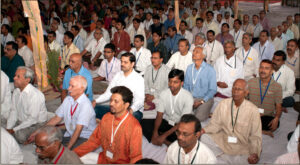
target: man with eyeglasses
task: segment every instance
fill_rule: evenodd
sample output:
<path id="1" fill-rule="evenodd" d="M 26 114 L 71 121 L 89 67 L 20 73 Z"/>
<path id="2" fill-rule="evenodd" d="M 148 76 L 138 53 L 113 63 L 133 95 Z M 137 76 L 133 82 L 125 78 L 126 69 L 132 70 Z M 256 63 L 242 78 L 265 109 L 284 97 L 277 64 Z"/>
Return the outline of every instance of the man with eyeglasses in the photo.
<path id="1" fill-rule="evenodd" d="M 52 126 L 44 126 L 37 131 L 37 134 L 35 140 L 35 145 L 36 149 L 35 150 L 39 158 L 38 161 L 39 164 L 82 164 L 81 160 L 79 158 L 74 152 L 69 150 L 68 148 L 63 146 L 61 142 L 62 140 L 62 133 L 59 128 Z"/>
<path id="2" fill-rule="evenodd" d="M 237 79 L 234 83 L 232 89 L 232 98 L 228 98 L 221 101 L 218 105 L 211 118 L 210 123 L 206 127 L 201 130 L 202 137 L 201 138 L 201 142 L 205 143 L 213 152 L 217 157 L 217 164 L 254 164 L 258 162 L 262 148 L 262 138 L 261 121 L 259 111 L 257 107 L 251 102 L 245 99 L 249 92 L 248 90 L 248 86 L 245 80 L 241 79 Z"/>
<path id="3" fill-rule="evenodd" d="M 171 144 L 168 148 L 166 156 L 164 162 L 166 164 L 215 164 L 216 162 L 216 158 L 213 152 L 203 143 L 199 141 L 199 139 L 201 135 L 200 131 L 201 129 L 201 124 L 197 117 L 196 117 L 192 114 L 186 114 L 181 117 L 178 128 L 175 132 L 178 140 Z"/>

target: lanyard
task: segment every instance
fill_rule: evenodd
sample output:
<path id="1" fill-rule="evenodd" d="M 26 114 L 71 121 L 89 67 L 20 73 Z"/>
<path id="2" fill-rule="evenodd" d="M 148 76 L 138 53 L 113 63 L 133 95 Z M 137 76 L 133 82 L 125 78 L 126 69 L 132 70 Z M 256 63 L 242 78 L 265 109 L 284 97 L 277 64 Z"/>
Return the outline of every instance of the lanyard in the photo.
<path id="1" fill-rule="evenodd" d="M 61 152 L 60 152 L 58 156 L 54 162 L 54 164 L 57 164 L 58 160 L 60 159 L 64 151 L 64 147 L 63 147 Z"/>
<path id="2" fill-rule="evenodd" d="M 235 119 L 235 121 L 233 121 L 233 100 L 232 98 L 231 111 L 231 116 L 233 131 L 232 131 L 234 134 L 234 130 L 237 120 L 240 106 L 237 110 L 237 113 Z"/>
<path id="3" fill-rule="evenodd" d="M 190 164 L 193 164 L 194 161 L 198 151 L 200 144 L 199 140 L 198 143 L 196 151 Z M 180 162 L 180 159 L 181 147 L 179 148 L 178 157 L 178 164 L 182 164 Z M 184 162 L 183 163 L 184 165 Z"/>
<path id="4" fill-rule="evenodd" d="M 76 46 L 76 44 L 78 40 L 79 36 L 77 36 L 75 41 L 74 43 Z"/>
<path id="5" fill-rule="evenodd" d="M 128 117 L 129 113 L 128 111 L 125 117 L 124 117 L 118 125 L 115 131 L 113 130 L 113 126 L 114 120 L 113 118 L 112 124 L 112 128 L 111 141 L 110 146 L 111 146 L 114 140 L 114 136 L 115 136 L 119 128 L 126 119 Z"/>
<path id="6" fill-rule="evenodd" d="M 249 24 L 246 26 L 247 27 L 242 29 L 246 32 L 247 29 Z"/>
<path id="7" fill-rule="evenodd" d="M 172 96 L 172 91 L 171 93 L 170 98 L 171 106 L 171 111 L 173 116 L 174 112 L 174 109 L 176 102 L 181 90 L 177 93 L 177 94 L 174 99 L 174 101 L 173 103 Z"/>
<path id="8" fill-rule="evenodd" d="M 270 81 L 269 81 L 266 89 L 263 96 L 262 95 L 261 81 L 262 80 L 259 80 L 260 86 L 260 92 L 261 104 L 262 104 L 266 94 L 270 85 L 271 80 L 270 78 Z"/>
<path id="9" fill-rule="evenodd" d="M 244 50 L 246 49 L 242 50 L 243 57 L 244 59 L 243 62 L 244 65 L 251 50 L 251 46 L 250 48 L 245 58 L 244 55 Z"/>
<path id="10" fill-rule="evenodd" d="M 153 76 L 153 71 L 154 69 L 152 67 L 152 83 L 154 84 L 156 80 L 159 73 L 159 71 L 161 67 L 162 66 L 160 66 L 154 79 Z"/>
<path id="11" fill-rule="evenodd" d="M 266 47 L 265 45 L 262 53 L 261 51 L 261 47 L 259 43 L 259 50 L 261 57 L 262 60 L 262 57 L 266 48 Z"/>
<path id="12" fill-rule="evenodd" d="M 226 64 L 227 65 L 232 68 L 234 68 L 226 62 L 226 57 L 224 55 L 224 61 Z M 235 62 L 234 69 L 236 69 L 236 55 L 234 55 L 235 57 Z"/>
<path id="13" fill-rule="evenodd" d="M 240 30 L 239 29 L 237 36 L 236 38 L 235 35 L 236 33 L 234 31 L 234 39 L 236 43 L 240 34 Z"/>
<path id="14" fill-rule="evenodd" d="M 200 72 L 201 72 L 202 68 L 200 65 L 200 69 L 197 71 L 195 79 L 194 78 L 194 70 L 195 64 L 193 64 L 192 71 L 192 80 L 193 88 L 196 82 Z"/>
<path id="15" fill-rule="evenodd" d="M 78 104 L 79 103 L 77 103 L 74 109 L 73 110 L 72 112 L 72 104 L 70 110 L 71 118 L 71 120 L 77 108 Z"/>
<path id="16" fill-rule="evenodd" d="M 107 69 L 108 62 L 106 62 L 106 80 L 108 80 L 109 75 L 112 71 L 113 65 L 114 65 L 115 57 L 113 57 L 113 62 L 109 72 L 108 71 L 108 67 Z"/>
<path id="17" fill-rule="evenodd" d="M 298 58 L 296 58 L 293 63 L 290 63 L 287 59 L 286 61 L 287 63 L 295 67 L 296 65 L 296 61 L 297 63 Z"/>
<path id="18" fill-rule="evenodd" d="M 136 64 L 137 64 L 141 55 L 141 52 L 138 54 L 138 58 L 136 54 L 137 52 L 137 51 L 133 54 L 135 55 L 137 60 L 136 59 Z M 142 48 L 143 47 L 139 48 L 142 49 Z M 141 51 L 143 50 L 139 50 Z"/>
<path id="19" fill-rule="evenodd" d="M 67 59 L 67 58 L 70 52 L 70 48 L 69 47 L 68 52 L 65 56 L 66 61 Z M 67 48 L 67 46 L 65 50 L 64 48 L 64 52 L 65 52 Z"/>
<path id="20" fill-rule="evenodd" d="M 215 42 L 215 41 L 215 39 L 211 50 L 211 56 L 214 48 Z"/>
<path id="21" fill-rule="evenodd" d="M 253 33 L 255 33 L 256 30 L 258 26 L 258 24 L 257 24 L 254 29 Z"/>
<path id="22" fill-rule="evenodd" d="M 272 76 L 275 81 L 277 82 L 281 75 L 281 72 L 280 72 L 276 79 L 276 81 L 275 78 L 274 74 L 272 74 Z"/>

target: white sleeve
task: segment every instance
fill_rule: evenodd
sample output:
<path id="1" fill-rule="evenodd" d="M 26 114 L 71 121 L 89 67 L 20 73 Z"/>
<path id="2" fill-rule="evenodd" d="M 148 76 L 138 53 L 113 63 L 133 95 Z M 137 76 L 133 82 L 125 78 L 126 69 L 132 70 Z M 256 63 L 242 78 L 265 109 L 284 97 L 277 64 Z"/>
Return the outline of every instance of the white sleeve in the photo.
<path id="1" fill-rule="evenodd" d="M 1 127 L 1 164 L 18 164 L 23 163 L 23 154 L 18 144 L 14 138 L 14 137 L 9 134 L 5 129 Z"/>
<path id="2" fill-rule="evenodd" d="M 145 79 L 141 78 L 141 81 L 137 83 L 134 89 L 135 91 L 133 93 L 134 97 L 133 102 L 131 106 L 131 108 L 133 111 L 134 112 L 138 111 L 140 109 L 144 106 L 145 93 L 144 80 Z"/>
<path id="3" fill-rule="evenodd" d="M 296 89 L 295 88 L 295 79 L 294 72 L 291 70 L 287 70 L 286 74 L 287 74 L 286 86 L 287 88 L 285 91 L 283 88 L 283 98 L 290 96 L 294 96 L 293 95 Z M 285 67 L 287 67 L 286 65 Z"/>
<path id="4" fill-rule="evenodd" d="M 119 73 L 117 73 L 110 83 L 109 84 L 109 85 L 104 93 L 97 98 L 95 99 L 96 103 L 101 103 L 105 102 L 109 100 L 112 94 L 110 90 L 111 90 L 111 88 L 115 87 L 118 82 L 118 78 L 121 73 L 120 71 Z"/>
<path id="5" fill-rule="evenodd" d="M 16 105 L 15 96 L 16 98 L 15 94 L 16 96 L 15 90 L 12 97 L 12 104 L 11 111 L 7 120 L 7 124 L 6 128 L 8 129 L 12 129 L 15 125 L 16 124 L 18 115 L 17 112 L 15 105 Z"/>

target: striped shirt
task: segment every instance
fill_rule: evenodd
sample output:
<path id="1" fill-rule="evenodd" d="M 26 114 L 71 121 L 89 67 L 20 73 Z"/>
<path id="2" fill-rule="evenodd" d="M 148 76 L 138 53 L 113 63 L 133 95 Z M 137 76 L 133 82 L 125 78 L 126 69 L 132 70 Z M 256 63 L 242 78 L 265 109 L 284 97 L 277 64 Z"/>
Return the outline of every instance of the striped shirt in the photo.
<path id="1" fill-rule="evenodd" d="M 249 89 L 249 100 L 253 103 L 259 108 L 265 109 L 264 110 L 264 114 L 262 115 L 270 116 L 274 116 L 275 114 L 275 109 L 276 109 L 275 105 L 279 103 L 280 105 L 282 102 L 282 89 L 280 84 L 271 79 L 270 85 L 266 94 L 261 104 L 261 97 L 263 97 L 267 87 L 262 84 L 261 89 L 262 89 L 261 94 L 263 96 L 260 96 L 260 87 L 259 78 L 253 78 L 248 81 Z"/>

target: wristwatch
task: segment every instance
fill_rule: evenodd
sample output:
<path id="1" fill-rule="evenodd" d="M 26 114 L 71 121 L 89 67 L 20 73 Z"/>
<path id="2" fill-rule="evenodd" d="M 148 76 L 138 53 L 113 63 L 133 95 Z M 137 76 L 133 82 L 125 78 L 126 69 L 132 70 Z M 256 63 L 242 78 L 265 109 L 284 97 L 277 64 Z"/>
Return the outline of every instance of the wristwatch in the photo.
<path id="1" fill-rule="evenodd" d="M 204 100 L 200 100 L 200 103 L 203 104 L 206 102 Z"/>

